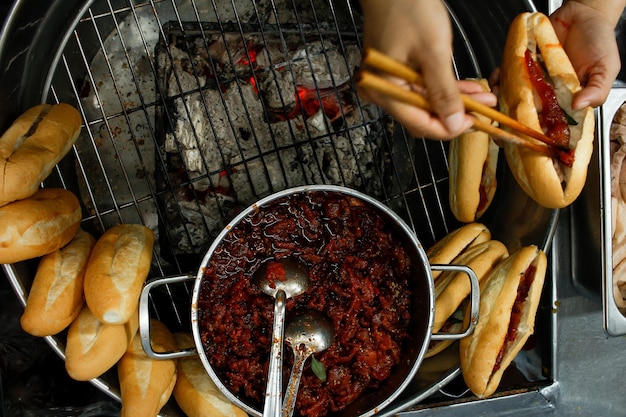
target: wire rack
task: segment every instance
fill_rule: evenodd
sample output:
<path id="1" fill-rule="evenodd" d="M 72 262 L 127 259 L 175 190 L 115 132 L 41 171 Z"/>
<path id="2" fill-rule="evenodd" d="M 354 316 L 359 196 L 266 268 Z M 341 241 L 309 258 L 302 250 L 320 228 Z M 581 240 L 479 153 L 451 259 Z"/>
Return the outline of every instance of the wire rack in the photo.
<path id="1" fill-rule="evenodd" d="M 162 276 L 193 271 L 215 235 L 242 208 L 271 193 L 292 186 L 316 183 L 345 185 L 366 192 L 396 209 L 415 230 L 425 246 L 456 225 L 448 209 L 446 144 L 413 139 L 376 108 L 360 100 L 350 77 L 359 64 L 361 21 L 351 2 L 310 1 L 306 2 L 284 1 L 179 2 L 157 1 L 129 3 L 99 2 L 89 6 L 68 37 L 51 80 L 50 92 L 54 100 L 77 104 L 86 124 L 74 150 L 74 166 L 58 172 L 60 181 L 78 192 L 87 213 L 83 225 L 97 234 L 116 223 L 142 223 L 152 228 L 158 235 L 152 275 Z M 464 76 L 478 76 L 470 46 L 456 52 L 457 60 L 470 64 L 457 70 Z M 188 312 L 171 302 L 174 321 L 183 326 Z"/>
<path id="2" fill-rule="evenodd" d="M 426 248 L 458 225 L 448 206 L 447 143 L 413 138 L 376 107 L 360 99 L 350 76 L 359 65 L 361 44 L 361 17 L 355 2 L 319 0 L 141 1 L 108 0 L 89 3 L 81 10 L 50 67 L 46 101 L 67 102 L 78 106 L 85 124 L 71 155 L 63 160 L 45 185 L 60 185 L 76 192 L 84 206 L 83 228 L 97 235 L 117 223 L 141 223 L 153 229 L 158 237 L 153 256 L 152 278 L 194 272 L 213 238 L 238 211 L 266 195 L 293 186 L 307 184 L 336 184 L 355 188 L 384 202 L 405 219 Z M 164 286 L 152 295 L 153 314 L 174 330 L 189 328 L 190 286 Z M 451 11 L 455 34 L 455 67 L 458 78 L 481 77 L 474 50 L 461 24 Z M 94 383 L 114 397 L 118 396 L 115 378 L 106 375 Z M 24 288 L 28 288 L 33 265 L 17 266 Z M 541 210 L 522 205 L 525 216 Z"/>

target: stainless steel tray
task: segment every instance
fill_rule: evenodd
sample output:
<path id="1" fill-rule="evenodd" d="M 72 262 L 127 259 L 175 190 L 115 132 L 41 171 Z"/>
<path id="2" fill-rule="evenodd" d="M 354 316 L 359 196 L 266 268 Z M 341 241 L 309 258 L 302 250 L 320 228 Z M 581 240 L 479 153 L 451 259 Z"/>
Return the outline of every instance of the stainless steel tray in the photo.
<path id="1" fill-rule="evenodd" d="M 603 326 L 609 336 L 620 336 L 626 334 L 626 315 L 619 310 L 616 304 L 613 292 L 613 265 L 611 190 L 610 129 L 616 112 L 626 101 L 626 87 L 614 87 L 605 103 L 597 111 L 597 132 L 598 146 L 589 168 L 588 180 L 580 199 L 572 207 L 571 213 L 572 219 L 572 278 L 575 285 L 582 293 L 594 299 L 602 300 L 603 308 Z"/>

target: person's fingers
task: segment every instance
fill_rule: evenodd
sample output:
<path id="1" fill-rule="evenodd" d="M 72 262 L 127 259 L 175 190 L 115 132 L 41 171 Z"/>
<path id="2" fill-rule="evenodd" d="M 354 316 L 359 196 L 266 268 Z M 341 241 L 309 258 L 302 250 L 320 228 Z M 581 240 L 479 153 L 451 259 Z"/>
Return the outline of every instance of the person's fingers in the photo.
<path id="1" fill-rule="evenodd" d="M 583 89 L 574 95 L 571 107 L 576 110 L 589 106 L 599 106 L 605 101 L 619 72 L 621 65 L 612 22 L 613 16 L 604 14 L 602 8 L 597 9 L 581 2 L 567 2 L 550 16 L 554 29 L 566 52 L 576 72 Z"/>
<path id="2" fill-rule="evenodd" d="M 427 60 L 422 62 L 422 73 L 424 84 L 427 88 L 428 98 L 435 114 L 437 114 L 446 128 L 450 136 L 455 136 L 459 134 L 463 131 L 465 126 L 464 122 L 465 116 L 464 108 L 461 99 L 459 87 L 452 68 L 452 55 L 451 48 L 447 47 L 445 41 L 440 48 L 446 48 L 444 49 L 434 50 Z"/>
<path id="3" fill-rule="evenodd" d="M 458 80 L 458 86 L 461 93 L 468 96 L 473 100 L 477 101 L 487 106 L 492 107 L 497 106 L 497 97 L 494 93 L 490 92 L 485 92 L 481 84 L 473 80 Z"/>
<path id="4" fill-rule="evenodd" d="M 614 81 L 619 73 L 621 66 L 620 62 L 610 58 L 614 55 L 608 54 L 605 59 L 600 59 L 595 65 L 579 68 L 578 75 L 583 89 L 575 94 L 572 103 L 572 109 L 577 110 L 589 106 L 595 107 L 603 104 L 606 100 L 611 90 Z"/>
<path id="5" fill-rule="evenodd" d="M 391 99 L 383 94 L 367 89 L 359 89 L 359 95 L 363 98 L 384 108 L 396 121 L 404 126 L 408 133 L 415 137 L 425 137 L 430 139 L 447 140 L 451 139 L 457 135 L 451 133 L 438 117 L 417 107 L 410 105 Z M 471 127 L 472 123 L 472 119 L 463 113 L 463 120 L 461 121 L 460 132 L 464 131 Z"/>

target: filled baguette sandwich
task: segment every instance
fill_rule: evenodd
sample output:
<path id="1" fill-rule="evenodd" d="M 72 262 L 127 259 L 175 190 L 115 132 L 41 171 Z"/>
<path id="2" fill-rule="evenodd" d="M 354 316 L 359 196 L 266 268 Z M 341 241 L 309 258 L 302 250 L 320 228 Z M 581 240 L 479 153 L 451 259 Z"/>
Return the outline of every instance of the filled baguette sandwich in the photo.
<path id="1" fill-rule="evenodd" d="M 498 264 L 480 284 L 480 298 L 479 317 L 474 330 L 468 337 L 461 339 L 459 347 L 460 360 L 463 377 L 469 389 L 480 398 L 492 395 L 496 390 L 506 369 L 520 351 L 534 330 L 535 319 L 545 278 L 547 263 L 545 254 L 533 244 L 517 250 Z"/>
<path id="2" fill-rule="evenodd" d="M 500 75 L 499 98 L 500 111 L 551 138 L 554 145 L 571 153 L 571 164 L 565 164 L 556 157 L 541 154 L 527 148 L 511 144 L 503 144 L 507 162 L 516 180 L 522 189 L 539 204 L 548 208 L 561 208 L 569 205 L 578 197 L 586 181 L 588 165 L 593 151 L 595 115 L 591 106 L 575 111 L 571 106 L 573 95 L 581 89 L 577 75 L 556 34 L 548 17 L 543 14 L 526 12 L 516 16 L 509 29 L 503 54 Z"/>
<path id="3" fill-rule="evenodd" d="M 496 174 L 499 151 L 498 145 L 493 141 L 488 133 L 481 131 L 469 131 L 452 140 L 449 149 L 449 199 L 450 207 L 455 217 L 463 223 L 470 223 L 479 219 L 491 205 L 497 187 Z M 485 78 L 476 81 L 483 87 L 484 91 L 491 91 Z M 478 114 L 474 116 L 486 123 L 493 123 L 487 116 Z"/>

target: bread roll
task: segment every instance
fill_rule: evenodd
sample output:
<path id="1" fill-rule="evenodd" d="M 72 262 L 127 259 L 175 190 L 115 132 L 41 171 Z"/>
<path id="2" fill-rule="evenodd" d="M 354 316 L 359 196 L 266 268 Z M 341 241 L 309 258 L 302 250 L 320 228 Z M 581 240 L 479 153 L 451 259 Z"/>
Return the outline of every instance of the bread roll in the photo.
<path id="1" fill-rule="evenodd" d="M 479 317 L 475 329 L 468 337 L 461 339 L 459 349 L 461 368 L 464 379 L 469 389 L 480 398 L 492 395 L 496 390 L 506 369 L 520 351 L 534 330 L 535 320 L 546 273 L 547 261 L 545 254 L 533 244 L 519 249 L 500 262 L 481 283 Z M 466 325 L 470 317 L 465 316 Z"/>
<path id="2" fill-rule="evenodd" d="M 28 110 L 18 118 L 0 138 L 0 206 L 15 201 L 27 198 L 34 194 L 43 180 L 49 175 L 53 168 L 69 151 L 79 135 L 82 121 L 79 112 L 72 106 L 63 103 L 54 105 L 42 104 Z"/>
<path id="3" fill-rule="evenodd" d="M 145 353 L 142 346 L 140 334 L 137 334 L 120 360 L 117 367 L 122 401 L 121 417 L 155 417 L 169 399 L 176 381 L 176 360 L 157 360 L 149 358 Z M 157 352 L 164 352 L 176 350 L 176 346 L 173 336 L 163 323 L 153 319 L 150 323 L 151 329 L 151 341 L 153 349 Z"/>
<path id="4" fill-rule="evenodd" d="M 573 151 L 573 164 L 568 166 L 551 157 L 527 148 L 511 144 L 504 144 L 505 157 L 512 173 L 522 189 L 539 204 L 548 208 L 563 208 L 572 203 L 580 194 L 586 182 L 588 167 L 593 152 L 595 123 L 594 112 L 590 106 L 574 111 L 571 106 L 573 97 L 581 88 L 577 75 L 547 16 L 537 12 L 519 14 L 510 25 L 503 54 L 499 87 L 499 105 L 501 111 L 522 123 L 549 136 Z M 558 101 L 553 108 L 540 99 L 543 95 L 537 92 L 551 90 L 549 95 Z M 563 126 L 555 129 L 552 122 L 561 120 Z M 539 76 L 532 74 L 536 72 L 528 70 L 538 67 Z"/>
<path id="5" fill-rule="evenodd" d="M 455 333 L 460 333 L 463 329 L 462 321 L 465 310 L 461 304 L 467 299 L 471 291 L 471 284 L 466 274 L 454 271 L 445 271 L 438 279 L 435 284 L 435 311 L 432 332 Z M 508 251 L 504 244 L 495 240 L 490 240 L 470 247 L 454 259 L 450 264 L 459 265 L 464 265 L 472 269 L 476 275 L 479 282 L 503 259 L 508 255 Z M 456 340 L 439 340 L 431 342 L 425 356 L 426 358 L 436 355 L 452 344 Z"/>
<path id="6" fill-rule="evenodd" d="M 471 290 L 470 281 L 465 273 L 453 271 L 443 273 L 435 285 L 435 290 L 436 304 L 433 328 L 433 332 L 439 331 L 450 316 L 454 313 L 461 303 L 470 293 Z M 472 269 L 475 273 L 480 283 L 485 277 L 499 262 L 508 256 L 508 251 L 504 244 L 496 240 L 490 240 L 474 246 L 473 246 L 461 254 L 451 262 L 455 265 L 464 265 Z"/>
<path id="7" fill-rule="evenodd" d="M 490 206 L 495 194 L 497 183 L 496 176 L 499 148 L 491 138 L 489 134 L 481 131 L 471 131 L 462 134 L 450 142 L 449 153 L 449 199 L 450 207 L 455 217 L 461 222 L 468 223 L 478 220 Z M 489 93 L 490 89 L 486 79 L 475 80 L 482 86 L 484 91 Z M 475 117 L 484 123 L 491 124 L 493 120 L 476 113 Z"/>
<path id="8" fill-rule="evenodd" d="M 426 253 L 431 264 L 448 264 L 461 253 L 468 248 L 491 239 L 491 234 L 488 228 L 482 224 L 474 222 L 467 224 L 456 229 L 446 235 L 429 248 Z M 433 279 L 437 280 L 442 271 L 432 271 Z"/>
<path id="9" fill-rule="evenodd" d="M 11 203 L 0 208 L 0 264 L 14 263 L 42 256 L 54 252 L 67 244 L 76 234 L 80 226 L 82 214 L 78 199 L 69 191 L 59 188 L 43 188 L 29 198 Z"/>
<path id="10" fill-rule="evenodd" d="M 97 318 L 104 323 L 113 324 L 122 324 L 128 321 L 131 316 L 138 308 L 138 302 L 143 285 L 150 269 L 154 239 L 154 234 L 150 229 L 142 225 L 123 224 L 115 226 L 106 231 L 97 241 L 92 251 L 87 267 L 84 284 L 85 298 L 90 309 Z"/>
<path id="11" fill-rule="evenodd" d="M 84 275 L 90 252 L 95 242 L 95 238 L 83 230 L 79 230 L 73 239 L 64 247 L 43 257 L 40 262 L 28 296 L 24 312 L 21 318 L 21 325 L 24 331 L 32 335 L 41 337 L 56 334 L 65 329 L 78 315 L 84 303 L 83 286 Z"/>
<path id="12" fill-rule="evenodd" d="M 85 304 L 78 317 L 73 321 L 68 330 L 65 353 L 66 357 L 65 366 L 68 373 L 75 380 L 84 381 L 99 377 L 114 366 L 124 354 L 138 330 L 138 313 L 134 314 L 126 324 L 103 324 L 93 314 Z"/>
<path id="13" fill-rule="evenodd" d="M 178 405 L 188 417 L 247 417 L 246 413 L 231 403 L 219 390 L 214 384 L 197 356 L 189 356 L 178 359 L 177 367 L 178 371 L 177 379 L 173 393 L 175 399 Z M 179 349 L 194 347 L 194 342 L 192 336 L 186 333 L 175 333 L 174 338 Z"/>

